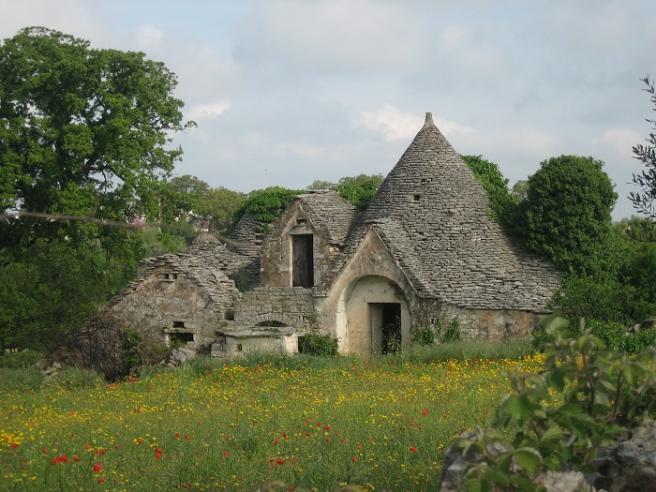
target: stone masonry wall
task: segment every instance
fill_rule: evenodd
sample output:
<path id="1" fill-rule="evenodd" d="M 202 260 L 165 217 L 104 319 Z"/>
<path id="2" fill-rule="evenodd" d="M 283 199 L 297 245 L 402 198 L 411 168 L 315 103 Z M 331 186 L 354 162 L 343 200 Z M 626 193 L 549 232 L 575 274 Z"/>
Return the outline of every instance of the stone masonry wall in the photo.
<path id="1" fill-rule="evenodd" d="M 250 327 L 269 322 L 278 322 L 301 330 L 309 328 L 315 324 L 315 317 L 314 300 L 312 296 L 312 290 L 299 287 L 275 288 L 261 287 L 245 293 L 241 297 L 235 304 L 234 317 L 234 324 L 239 326 Z"/>

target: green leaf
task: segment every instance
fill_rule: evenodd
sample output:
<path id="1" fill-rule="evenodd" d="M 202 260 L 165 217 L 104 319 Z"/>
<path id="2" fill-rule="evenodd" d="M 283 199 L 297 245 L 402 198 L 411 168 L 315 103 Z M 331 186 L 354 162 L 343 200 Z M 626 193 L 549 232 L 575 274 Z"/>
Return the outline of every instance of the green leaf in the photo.
<path id="1" fill-rule="evenodd" d="M 540 441 L 540 445 L 548 449 L 553 449 L 557 443 L 563 440 L 565 436 L 561 428 L 556 425 L 553 425 L 541 436 Z"/>
<path id="2" fill-rule="evenodd" d="M 532 475 L 535 473 L 542 462 L 542 457 L 540 453 L 533 448 L 524 447 L 516 450 L 513 456 L 516 463 Z"/>

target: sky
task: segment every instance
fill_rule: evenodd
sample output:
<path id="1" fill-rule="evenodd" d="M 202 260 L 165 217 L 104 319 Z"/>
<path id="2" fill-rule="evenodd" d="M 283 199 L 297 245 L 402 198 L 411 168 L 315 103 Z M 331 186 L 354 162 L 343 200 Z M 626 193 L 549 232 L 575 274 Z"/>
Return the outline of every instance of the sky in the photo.
<path id="1" fill-rule="evenodd" d="M 630 176 L 641 169 L 630 149 L 646 139 L 651 127 L 644 119 L 654 115 L 641 81 L 648 73 L 656 76 L 656 13 L 651 0 L 621 1 L 380 0 L 230 1 L 190 0 L 186 1 L 0 0 L 0 38 L 12 37 L 21 27 L 41 24 L 91 41 L 93 46 L 142 51 L 151 59 L 162 61 L 179 77 L 176 93 L 185 103 L 185 117 L 199 124 L 174 138 L 184 151 L 183 161 L 177 164 L 174 175 L 194 174 L 214 187 L 223 186 L 244 192 L 272 185 L 302 188 L 317 180 L 335 181 L 344 176 L 389 172 L 423 124 L 424 112 L 432 111 L 436 124 L 460 154 L 479 154 L 498 164 L 511 185 L 535 172 L 546 158 L 563 154 L 588 155 L 603 160 L 619 196 L 613 218 L 620 219 L 634 213 L 626 194 L 635 189 Z"/>

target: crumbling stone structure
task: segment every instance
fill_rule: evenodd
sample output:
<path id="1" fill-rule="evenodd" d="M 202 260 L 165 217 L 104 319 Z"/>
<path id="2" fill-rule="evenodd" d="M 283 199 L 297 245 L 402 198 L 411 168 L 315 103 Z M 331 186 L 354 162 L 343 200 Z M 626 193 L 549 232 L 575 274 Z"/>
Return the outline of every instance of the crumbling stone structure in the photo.
<path id="1" fill-rule="evenodd" d="M 527 334 L 548 310 L 547 304 L 559 282 L 559 276 L 548 263 L 516 247 L 493 219 L 486 192 L 435 125 L 429 112 L 422 128 L 384 182 L 368 208 L 358 211 L 333 190 L 317 190 L 298 195 L 265 236 L 251 216 L 243 216 L 230 241 L 207 241 L 182 254 L 166 255 L 146 261 L 135 281 L 100 313 L 100 317 L 166 342 L 176 339 L 203 345 L 213 344 L 213 355 L 230 355 L 257 350 L 295 352 L 297 338 L 313 331 L 335 337 L 343 353 L 378 354 L 401 348 L 411 342 L 414 330 L 457 320 L 463 337 L 495 339 Z"/>

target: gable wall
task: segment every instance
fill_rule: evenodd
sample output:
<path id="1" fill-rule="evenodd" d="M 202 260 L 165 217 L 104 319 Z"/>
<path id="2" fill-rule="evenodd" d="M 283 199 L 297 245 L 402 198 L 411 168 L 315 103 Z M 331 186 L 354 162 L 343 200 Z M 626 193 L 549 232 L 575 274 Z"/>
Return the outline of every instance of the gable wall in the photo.
<path id="1" fill-rule="evenodd" d="M 291 234 L 313 234 L 314 278 L 314 284 L 319 285 L 328 268 L 330 252 L 332 247 L 329 243 L 329 239 L 325 231 L 312 223 L 307 213 L 303 210 L 301 202 L 296 200 L 275 224 L 273 230 L 262 247 L 260 259 L 260 271 L 261 287 L 292 287 L 292 244 Z M 305 220 L 304 224 L 297 224 L 298 219 Z"/>

